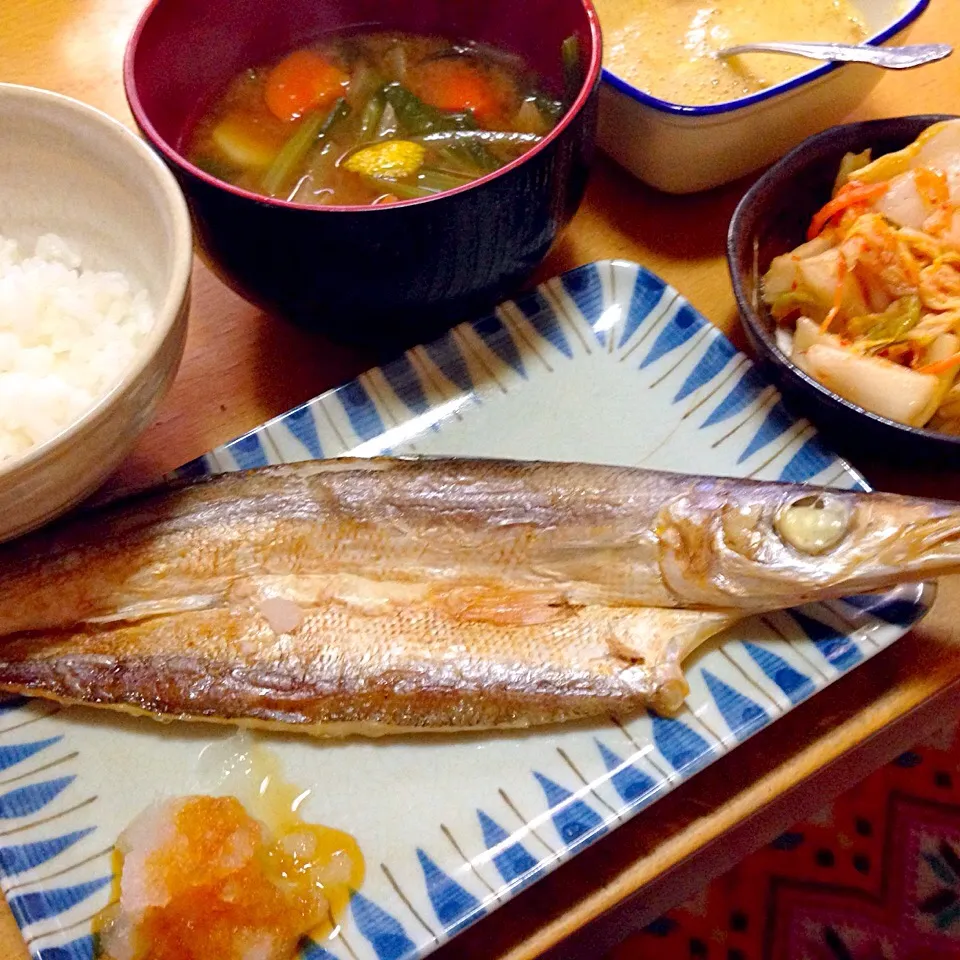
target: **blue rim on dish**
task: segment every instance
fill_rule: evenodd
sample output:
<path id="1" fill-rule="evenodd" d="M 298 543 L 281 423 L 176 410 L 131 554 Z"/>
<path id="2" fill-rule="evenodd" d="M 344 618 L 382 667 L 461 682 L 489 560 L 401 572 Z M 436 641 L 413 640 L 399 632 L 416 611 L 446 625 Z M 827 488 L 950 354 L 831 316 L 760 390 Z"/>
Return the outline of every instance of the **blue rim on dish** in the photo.
<path id="1" fill-rule="evenodd" d="M 711 116 L 730 112 L 757 104 L 816 80 L 845 65 L 841 63 L 827 63 L 763 90 L 738 99 L 717 104 L 694 106 L 678 104 L 655 97 L 630 84 L 606 68 L 602 72 L 602 80 L 621 93 L 660 112 L 678 116 L 691 117 Z M 929 6 L 930 0 L 919 0 L 888 27 L 863 42 L 875 46 L 881 45 L 914 22 Z"/>

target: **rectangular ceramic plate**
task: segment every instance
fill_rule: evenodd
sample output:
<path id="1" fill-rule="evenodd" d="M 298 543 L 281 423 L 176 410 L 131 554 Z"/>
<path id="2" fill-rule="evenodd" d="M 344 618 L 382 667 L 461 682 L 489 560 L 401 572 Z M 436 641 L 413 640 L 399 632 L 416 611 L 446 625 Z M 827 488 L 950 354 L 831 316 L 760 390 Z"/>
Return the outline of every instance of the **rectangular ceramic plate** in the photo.
<path id="1" fill-rule="evenodd" d="M 886 594 L 815 606 L 744 622 L 686 664 L 691 690 L 685 709 L 673 718 L 642 714 L 621 727 L 609 721 L 521 733 L 326 743 L 293 737 L 265 737 L 293 782 L 312 793 L 301 809 L 308 818 L 355 834 L 367 859 L 367 878 L 338 936 L 307 950 L 313 960 L 411 960 L 418 959 L 739 743 L 901 636 L 930 606 L 932 590 L 910 585 Z M 182 469 L 181 474 L 194 475 L 314 457 L 386 454 L 450 454 L 589 461 L 853 487 L 863 484 L 852 470 L 823 447 L 809 423 L 794 420 L 745 356 L 660 279 L 631 263 L 606 261 L 581 267 L 410 353 L 267 424 Z M 121 829 L 158 797 L 218 790 L 218 780 L 199 758 L 205 747 L 232 734 L 206 725 L 169 724 L 16 699 L 0 705 L 0 868 L 2 887 L 33 955 L 42 960 L 91 960 L 90 918 L 111 898 L 111 850 Z"/>

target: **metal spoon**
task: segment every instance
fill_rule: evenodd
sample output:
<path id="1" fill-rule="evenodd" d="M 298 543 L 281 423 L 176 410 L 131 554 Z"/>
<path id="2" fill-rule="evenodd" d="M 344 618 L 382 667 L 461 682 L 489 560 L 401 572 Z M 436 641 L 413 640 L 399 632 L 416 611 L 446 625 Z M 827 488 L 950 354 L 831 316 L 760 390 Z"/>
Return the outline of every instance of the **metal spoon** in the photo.
<path id="1" fill-rule="evenodd" d="M 866 63 L 888 69 L 907 69 L 944 59 L 953 52 L 952 46 L 945 44 L 928 44 L 901 46 L 889 46 L 853 45 L 837 43 L 793 42 L 745 43 L 717 51 L 716 57 L 724 58 L 751 52 L 779 53 L 819 60 Z"/>

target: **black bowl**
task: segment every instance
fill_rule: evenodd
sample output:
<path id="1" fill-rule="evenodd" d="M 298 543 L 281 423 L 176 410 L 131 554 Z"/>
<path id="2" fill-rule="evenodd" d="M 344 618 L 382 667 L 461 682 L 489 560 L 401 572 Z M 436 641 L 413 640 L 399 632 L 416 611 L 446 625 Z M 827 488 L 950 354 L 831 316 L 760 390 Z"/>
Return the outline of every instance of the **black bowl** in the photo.
<path id="1" fill-rule="evenodd" d="M 761 279 L 773 258 L 803 243 L 811 217 L 829 200 L 840 162 L 845 154 L 871 148 L 875 157 L 905 147 L 934 122 L 956 118 L 942 115 L 922 115 L 862 122 L 835 127 L 806 140 L 765 173 L 740 202 L 734 214 L 728 233 L 728 259 L 731 277 L 745 332 L 763 370 L 779 387 L 787 404 L 798 414 L 809 417 L 838 450 L 852 454 L 879 455 L 889 460 L 914 459 L 948 463 L 960 462 L 960 438 L 902 424 L 871 413 L 837 395 L 795 366 L 777 347 L 774 337 L 775 322 L 760 295 Z"/>
<path id="2" fill-rule="evenodd" d="M 222 278 L 248 300 L 347 343 L 392 348 L 417 342 L 506 298 L 540 263 L 582 199 L 594 145 L 600 66 L 600 31 L 590 0 L 534 0 L 518 6 L 511 0 L 420 0 L 416 3 L 393 3 L 388 0 L 154 0 L 129 43 L 125 66 L 125 90 L 138 127 L 174 171 L 189 201 L 202 254 Z M 522 55 L 552 86 L 562 90 L 561 42 L 573 33 L 580 39 L 582 87 L 560 124 L 532 150 L 504 168 L 465 187 L 429 198 L 375 207 L 313 207 L 266 199 L 215 179 L 186 160 L 180 150 L 200 107 L 244 67 L 280 54 L 334 30 L 373 24 L 380 28 L 463 37 L 498 45 Z"/>

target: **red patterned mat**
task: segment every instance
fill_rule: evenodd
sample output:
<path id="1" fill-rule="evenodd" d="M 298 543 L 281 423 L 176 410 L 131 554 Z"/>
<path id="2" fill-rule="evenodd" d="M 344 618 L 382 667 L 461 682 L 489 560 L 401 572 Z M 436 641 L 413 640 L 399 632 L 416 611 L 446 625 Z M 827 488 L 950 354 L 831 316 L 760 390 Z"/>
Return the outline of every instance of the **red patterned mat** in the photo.
<path id="1" fill-rule="evenodd" d="M 902 755 L 844 794 L 816 818 L 799 823 L 694 896 L 636 934 L 611 953 L 607 960 L 681 960 L 687 958 L 718 960 L 943 960 L 960 958 L 960 733 L 954 728 Z"/>

